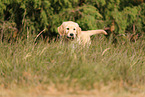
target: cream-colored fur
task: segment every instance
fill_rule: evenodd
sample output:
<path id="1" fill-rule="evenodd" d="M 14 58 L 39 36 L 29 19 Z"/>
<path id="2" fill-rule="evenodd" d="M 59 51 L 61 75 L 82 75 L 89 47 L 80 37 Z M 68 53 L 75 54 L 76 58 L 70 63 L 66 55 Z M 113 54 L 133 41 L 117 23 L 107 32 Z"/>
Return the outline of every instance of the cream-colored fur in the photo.
<path id="1" fill-rule="evenodd" d="M 78 39 L 76 40 L 80 43 L 79 44 L 87 45 L 86 44 L 90 45 L 91 43 L 90 36 L 97 34 L 103 34 L 107 35 L 107 32 L 106 31 L 101 29 L 102 30 L 95 30 L 81 31 L 81 29 L 78 24 L 72 21 L 66 21 L 68 22 L 63 22 L 62 25 L 58 27 L 58 31 L 60 35 L 61 36 L 65 38 L 71 38 Z"/>

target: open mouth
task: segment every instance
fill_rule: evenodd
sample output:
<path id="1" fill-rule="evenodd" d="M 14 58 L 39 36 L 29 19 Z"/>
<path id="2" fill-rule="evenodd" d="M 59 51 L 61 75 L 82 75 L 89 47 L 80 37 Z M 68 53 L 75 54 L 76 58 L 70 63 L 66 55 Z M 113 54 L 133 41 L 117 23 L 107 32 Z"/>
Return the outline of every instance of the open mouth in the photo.
<path id="1" fill-rule="evenodd" d="M 74 40 L 74 37 L 68 37 L 67 35 L 67 39 Z"/>

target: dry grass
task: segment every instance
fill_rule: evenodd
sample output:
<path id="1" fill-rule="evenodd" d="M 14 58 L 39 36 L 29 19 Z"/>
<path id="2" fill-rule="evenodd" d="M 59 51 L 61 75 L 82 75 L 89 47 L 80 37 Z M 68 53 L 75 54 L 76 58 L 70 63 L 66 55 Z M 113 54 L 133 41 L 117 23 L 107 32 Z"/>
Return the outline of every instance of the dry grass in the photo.
<path id="1" fill-rule="evenodd" d="M 110 83 L 110 84 L 106 86 L 107 85 L 102 85 L 98 84 L 96 88 L 95 86 L 95 89 L 87 90 L 85 89 L 83 90 L 78 87 L 77 88 L 69 87 L 68 86 L 68 85 L 63 84 L 59 84 L 59 87 L 53 84 L 53 85 L 46 86 L 39 85 L 35 87 L 25 87 L 21 88 L 16 87 L 11 89 L 6 89 L 2 88 L 0 89 L 1 93 L 0 92 L 0 97 L 145 97 L 145 89 L 144 87 L 140 87 L 140 89 L 133 90 L 127 91 L 121 86 L 120 87 L 120 83 L 118 84 L 113 83 L 115 84 Z"/>
<path id="2" fill-rule="evenodd" d="M 103 37 L 98 37 L 93 40 L 92 45 L 88 48 L 82 48 L 81 46 L 69 44 L 69 45 L 64 43 L 63 45 L 59 42 L 44 43 L 43 41 L 40 41 L 36 44 L 34 44 L 34 39 L 24 40 L 20 40 L 15 43 L 6 43 L 4 42 L 0 44 L 0 89 L 0 97 L 40 97 L 73 97 L 144 97 L 145 85 L 145 52 L 145 40 L 139 40 L 135 42 L 137 43 L 132 43 L 128 41 L 124 41 L 120 40 L 117 44 L 112 44 L 111 39 L 107 39 Z"/>

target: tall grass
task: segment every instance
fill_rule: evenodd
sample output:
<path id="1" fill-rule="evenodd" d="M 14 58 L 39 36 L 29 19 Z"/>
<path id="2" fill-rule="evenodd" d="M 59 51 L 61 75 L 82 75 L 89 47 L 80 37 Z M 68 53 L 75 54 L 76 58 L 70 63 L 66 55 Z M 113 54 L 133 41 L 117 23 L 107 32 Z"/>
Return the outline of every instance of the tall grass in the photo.
<path id="1" fill-rule="evenodd" d="M 78 86 L 84 89 L 90 89 L 95 88 L 94 84 L 98 83 L 107 85 L 107 84 L 115 82 L 122 82 L 130 86 L 139 86 L 144 85 L 145 81 L 145 40 L 138 40 L 136 43 L 127 41 L 123 43 L 122 41 L 115 45 L 111 41 L 111 39 L 107 39 L 99 36 L 94 38 L 90 47 L 83 48 L 78 45 L 74 45 L 71 43 L 61 43 L 60 41 L 48 43 L 41 41 L 37 42 L 39 43 L 34 43 L 34 39 L 24 40 L 20 40 L 15 43 L 6 43 L 4 42 L 0 44 L 0 84 L 9 89 L 11 85 L 22 86 L 36 86 L 40 84 L 48 85 L 52 83 L 57 85 L 59 84 L 68 84 L 68 86 L 74 87 Z"/>

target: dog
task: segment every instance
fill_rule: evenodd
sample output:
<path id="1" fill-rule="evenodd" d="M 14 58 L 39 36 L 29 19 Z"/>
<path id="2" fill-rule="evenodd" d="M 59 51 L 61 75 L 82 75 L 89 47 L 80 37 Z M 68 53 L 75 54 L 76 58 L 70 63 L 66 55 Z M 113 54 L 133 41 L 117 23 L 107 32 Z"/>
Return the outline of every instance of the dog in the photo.
<path id="1" fill-rule="evenodd" d="M 79 23 L 76 23 L 72 21 L 65 21 L 67 22 L 63 22 L 58 28 L 58 33 L 59 33 L 61 37 L 73 40 L 77 39 L 77 41 L 78 43 L 83 45 L 84 47 L 86 44 L 89 45 L 91 44 L 91 42 L 90 36 L 97 34 L 103 34 L 107 35 L 107 32 L 106 31 L 101 29 L 99 30 L 94 30 L 82 31 L 78 24 Z"/>

